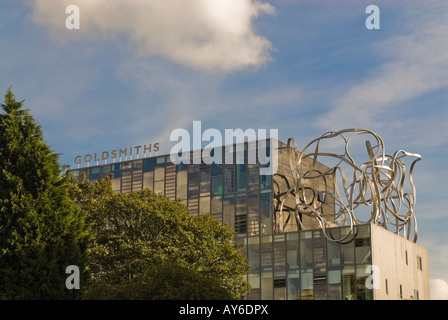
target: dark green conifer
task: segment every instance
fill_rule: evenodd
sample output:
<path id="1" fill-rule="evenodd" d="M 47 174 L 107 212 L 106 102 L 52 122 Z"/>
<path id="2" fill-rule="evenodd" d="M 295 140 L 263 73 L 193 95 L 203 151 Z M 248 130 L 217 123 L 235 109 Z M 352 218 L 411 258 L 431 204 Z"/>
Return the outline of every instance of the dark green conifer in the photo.
<path id="1" fill-rule="evenodd" d="M 68 196 L 68 184 L 67 177 L 62 177 L 57 155 L 46 143 L 40 126 L 30 114 L 28 110 L 23 108 L 23 101 L 16 101 L 10 87 L 5 96 L 5 103 L 1 105 L 3 111 L 0 115 L 0 299 L 63 299 L 76 298 L 79 294 L 79 290 L 66 288 L 65 282 L 69 274 L 64 273 L 68 265 L 78 265 L 81 275 L 81 286 L 86 276 L 87 249 L 89 245 L 89 236 L 82 213 Z"/>

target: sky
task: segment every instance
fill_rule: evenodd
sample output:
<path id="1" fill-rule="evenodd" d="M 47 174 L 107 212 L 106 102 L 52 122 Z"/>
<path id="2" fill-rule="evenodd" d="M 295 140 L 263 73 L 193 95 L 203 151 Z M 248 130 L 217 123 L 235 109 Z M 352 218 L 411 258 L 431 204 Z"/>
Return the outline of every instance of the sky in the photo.
<path id="1" fill-rule="evenodd" d="M 168 153 L 173 144 L 169 135 L 176 127 L 191 130 L 193 121 L 202 121 L 202 128 L 278 129 L 280 141 L 295 137 L 300 151 L 310 141 L 326 132 L 350 128 L 361 128 L 374 131 L 383 138 L 388 154 L 402 149 L 423 156 L 414 169 L 417 200 L 415 208 L 419 231 L 418 243 L 428 249 L 432 297 L 448 299 L 448 206 L 445 199 L 448 192 L 446 159 L 448 151 L 448 2 L 441 0 L 400 0 L 394 1 L 332 0 L 168 0 L 0 0 L 0 89 L 5 93 L 10 85 L 17 100 L 21 100 L 41 125 L 47 142 L 60 156 L 60 162 L 74 166 L 75 155 L 158 142 L 162 153 Z M 379 8 L 379 29 L 368 29 L 365 24 L 372 12 L 365 13 L 371 3 Z M 69 4 L 79 7 L 79 28 L 68 28 L 74 21 L 73 11 L 65 12 Z"/>

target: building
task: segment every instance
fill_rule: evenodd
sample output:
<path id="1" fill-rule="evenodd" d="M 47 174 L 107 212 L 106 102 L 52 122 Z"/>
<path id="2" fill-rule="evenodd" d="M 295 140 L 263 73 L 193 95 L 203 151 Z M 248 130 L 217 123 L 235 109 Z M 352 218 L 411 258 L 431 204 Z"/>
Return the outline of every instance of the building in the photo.
<path id="1" fill-rule="evenodd" d="M 315 181 L 313 186 L 305 187 L 303 196 L 308 203 L 317 203 L 321 214 L 330 225 L 324 231 L 316 219 L 293 210 L 293 197 L 286 192 L 290 187 L 291 176 L 286 144 L 268 139 L 265 144 L 268 156 L 273 154 L 272 146 L 277 145 L 278 170 L 275 175 L 260 175 L 261 163 L 248 163 L 248 153 L 251 148 L 258 148 L 259 144 L 244 143 L 244 164 L 237 163 L 236 145 L 222 149 L 223 164 L 172 164 L 169 154 L 140 159 L 136 159 L 70 170 L 78 178 L 84 172 L 91 181 L 113 174 L 112 184 L 114 191 L 123 193 L 149 188 L 157 193 L 164 193 L 170 200 L 181 199 L 192 215 L 211 213 L 214 218 L 231 227 L 236 233 L 236 240 L 245 244 L 243 251 L 247 256 L 252 269 L 247 276 L 252 289 L 246 299 L 317 299 L 332 300 L 413 299 L 429 299 L 429 278 L 427 252 L 424 248 L 375 224 L 360 224 L 353 227 L 339 225 L 335 217 L 335 203 L 325 197 L 325 190 L 331 183 Z M 231 152 L 234 162 L 230 163 L 224 161 Z M 317 170 L 326 169 L 323 165 L 316 163 Z M 310 169 L 313 164 L 308 158 Z"/>

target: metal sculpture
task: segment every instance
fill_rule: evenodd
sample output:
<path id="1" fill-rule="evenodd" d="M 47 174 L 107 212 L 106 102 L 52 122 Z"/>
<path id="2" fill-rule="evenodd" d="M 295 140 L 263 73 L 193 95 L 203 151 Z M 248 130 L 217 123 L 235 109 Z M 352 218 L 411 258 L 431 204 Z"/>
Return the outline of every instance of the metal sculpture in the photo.
<path id="1" fill-rule="evenodd" d="M 421 160 L 421 155 L 399 150 L 392 155 L 386 154 L 383 141 L 379 135 L 369 130 L 354 128 L 328 132 L 307 144 L 302 151 L 298 152 L 294 138 L 289 138 L 287 144 L 287 154 L 292 177 L 289 181 L 283 175 L 279 178 L 286 180 L 288 191 L 277 194 L 277 200 L 280 224 L 293 213 L 298 223 L 302 228 L 302 216 L 306 215 L 316 219 L 325 236 L 331 241 L 342 242 L 348 238 L 356 225 L 363 223 L 374 223 L 402 235 L 410 240 L 412 232 L 414 242 L 416 242 L 418 233 L 414 209 L 416 195 L 413 179 L 413 171 L 415 163 Z M 367 136 L 365 143 L 366 151 L 363 156 L 367 158 L 365 162 L 357 163 L 354 156 L 348 151 L 352 140 L 361 136 Z M 348 226 L 351 231 L 341 237 L 335 238 L 331 233 L 327 233 L 328 228 L 335 226 Z M 339 144 L 344 151 L 340 154 L 323 150 L 321 145 L 331 139 L 333 148 Z M 323 215 L 323 206 L 330 202 L 334 208 L 334 213 L 331 217 L 331 221 Z M 363 221 L 357 217 L 357 213 L 362 207 L 371 209 L 367 218 Z M 407 181 L 405 161 L 407 157 L 412 158 Z M 287 197 L 295 199 L 295 207 L 284 205 Z M 340 143 L 334 143 L 336 138 L 341 138 Z M 342 167 L 348 168 L 350 175 L 346 175 L 347 170 Z M 336 163 L 327 164 L 332 161 Z"/>

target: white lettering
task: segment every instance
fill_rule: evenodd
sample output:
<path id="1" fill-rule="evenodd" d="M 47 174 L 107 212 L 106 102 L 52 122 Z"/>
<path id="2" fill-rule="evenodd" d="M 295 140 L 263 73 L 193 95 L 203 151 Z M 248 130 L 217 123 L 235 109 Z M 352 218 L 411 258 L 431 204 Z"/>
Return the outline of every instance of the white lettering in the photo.
<path id="1" fill-rule="evenodd" d="M 370 30 L 375 29 L 380 29 L 380 10 L 378 6 L 374 5 L 369 5 L 366 9 L 365 14 L 372 13 L 370 16 L 368 16 L 365 22 L 366 28 Z"/>
<path id="2" fill-rule="evenodd" d="M 74 289 L 80 289 L 80 276 L 79 267 L 75 265 L 69 265 L 66 269 L 65 273 L 73 273 L 68 277 L 67 278 L 65 284 L 67 289 L 71 290 Z"/>
<path id="3" fill-rule="evenodd" d="M 69 30 L 77 29 L 78 31 L 80 28 L 80 11 L 78 6 L 74 5 L 70 5 L 66 7 L 66 14 L 72 14 L 66 18 L 66 28 Z"/>

